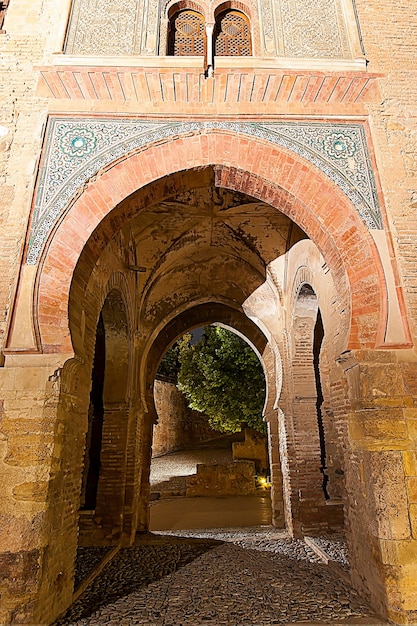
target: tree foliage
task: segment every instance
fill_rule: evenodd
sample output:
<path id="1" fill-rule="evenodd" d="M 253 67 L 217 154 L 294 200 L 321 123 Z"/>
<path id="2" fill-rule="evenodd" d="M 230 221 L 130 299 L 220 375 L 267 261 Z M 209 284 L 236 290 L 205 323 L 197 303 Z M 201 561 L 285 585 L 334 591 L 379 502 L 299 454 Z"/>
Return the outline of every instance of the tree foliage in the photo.
<path id="1" fill-rule="evenodd" d="M 173 382 L 177 383 L 178 374 L 181 366 L 179 358 L 180 354 L 180 342 L 177 340 L 165 354 L 160 363 L 158 369 L 158 375 L 168 379 Z"/>
<path id="2" fill-rule="evenodd" d="M 265 395 L 265 381 L 262 367 L 257 356 L 247 343 L 234 333 L 218 326 L 207 326 L 201 341 L 193 345 L 188 339 L 179 342 L 179 357 L 180 367 L 178 375 L 178 387 L 188 399 L 191 408 L 205 414 L 212 428 L 222 432 L 239 432 L 242 421 L 264 433 L 265 427 L 262 418 L 262 412 Z"/>

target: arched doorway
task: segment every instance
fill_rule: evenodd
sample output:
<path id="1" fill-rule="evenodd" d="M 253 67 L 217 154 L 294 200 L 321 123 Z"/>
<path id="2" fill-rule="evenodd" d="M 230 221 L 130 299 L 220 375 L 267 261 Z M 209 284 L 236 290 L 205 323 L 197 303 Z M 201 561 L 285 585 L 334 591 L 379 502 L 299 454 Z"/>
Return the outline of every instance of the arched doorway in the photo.
<path id="1" fill-rule="evenodd" d="M 318 535 L 343 527 L 344 484 L 340 479 L 343 474 L 341 470 L 342 444 L 331 427 L 332 401 L 330 397 L 328 358 L 328 346 L 324 345 L 325 330 L 317 296 L 312 287 L 307 282 L 302 282 L 296 292 L 292 317 L 288 359 L 284 365 L 285 375 L 288 379 L 290 403 L 285 403 L 285 414 L 282 418 L 285 429 L 294 434 L 285 455 L 291 467 L 284 490 L 289 494 L 292 505 L 292 518 L 290 522 L 294 533 L 299 536 Z M 338 498 L 330 498 L 329 492 L 338 494 Z M 286 436 L 281 443 L 283 447 L 288 440 Z M 341 474 L 334 474 L 335 465 Z"/>
<path id="2" fill-rule="evenodd" d="M 39 266 L 37 285 L 38 305 L 37 309 L 38 339 L 44 350 L 66 353 L 73 349 L 80 360 L 93 353 L 96 326 L 106 285 L 113 275 L 122 275 L 135 321 L 129 347 L 132 358 L 132 393 L 129 399 L 129 414 L 133 416 L 127 433 L 126 500 L 122 537 L 129 542 L 136 531 L 147 529 L 145 506 L 149 493 L 149 464 L 150 434 L 155 416 L 151 392 L 158 351 L 162 353 L 170 342 L 168 329 L 191 310 L 198 316 L 199 308 L 213 302 L 254 320 L 268 342 L 265 357 L 273 365 L 286 357 L 281 334 L 290 330 L 287 317 L 290 288 L 285 280 L 290 260 L 294 270 L 302 265 L 298 250 L 304 241 L 311 241 L 315 251 L 314 265 L 321 263 L 321 278 L 330 274 L 337 298 L 333 303 L 340 319 L 349 319 L 351 325 L 339 333 L 337 348 L 374 348 L 379 341 L 386 294 L 381 287 L 381 266 L 373 241 L 350 202 L 321 175 L 282 149 L 265 149 L 263 142 L 251 141 L 252 150 L 236 136 L 209 132 L 173 142 L 175 163 L 158 158 L 167 150 L 166 144 L 157 145 L 115 165 L 96 179 L 65 215 L 49 242 Z M 280 402 L 289 398 L 289 390 L 281 390 L 283 379 L 276 366 L 268 383 L 267 419 L 271 425 L 271 445 L 275 450 L 280 428 Z M 70 326 L 50 316 L 46 304 L 53 285 L 62 311 L 68 302 Z M 347 235 L 353 226 L 359 243 L 354 257 Z M 228 162 L 227 154 L 237 154 L 235 166 L 217 164 Z M 347 399 L 346 383 L 338 396 Z M 179 172 L 178 163 L 192 165 Z M 63 248 L 69 252 L 63 264 Z M 88 412 L 88 402 L 84 402 L 85 418 Z M 347 381 L 343 373 L 339 372 L 339 380 Z M 184 329 L 191 327 L 189 318 Z"/>
<path id="3" fill-rule="evenodd" d="M 84 470 L 80 506 L 80 543 L 111 542 L 121 537 L 125 500 L 125 486 L 127 459 L 127 442 L 129 418 L 130 373 L 130 348 L 128 320 L 125 306 L 120 290 L 112 289 L 106 297 L 97 324 L 89 408 L 88 413 L 88 426 L 84 458 Z"/>
<path id="4" fill-rule="evenodd" d="M 179 518 L 183 529 L 198 527 L 250 526 L 271 523 L 269 491 L 266 478 L 269 474 L 265 424 L 263 420 L 265 397 L 265 377 L 260 356 L 244 335 L 224 323 L 216 322 L 188 332 L 178 340 L 164 356 L 159 366 L 154 385 L 154 396 L 158 420 L 154 427 L 151 472 L 150 530 L 178 529 Z M 193 512 L 202 510 L 205 514 L 197 521 Z M 210 303 L 206 307 L 209 315 Z"/>

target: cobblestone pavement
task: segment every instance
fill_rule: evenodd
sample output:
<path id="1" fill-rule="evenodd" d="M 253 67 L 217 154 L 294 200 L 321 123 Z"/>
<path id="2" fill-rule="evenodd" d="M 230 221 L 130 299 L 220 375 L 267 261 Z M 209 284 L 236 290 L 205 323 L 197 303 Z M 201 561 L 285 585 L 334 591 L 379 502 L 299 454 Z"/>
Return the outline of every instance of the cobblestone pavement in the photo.
<path id="1" fill-rule="evenodd" d="M 76 590 L 80 585 L 96 568 L 111 549 L 111 547 L 106 546 L 104 547 L 78 547 L 75 566 L 74 587 Z"/>
<path id="2" fill-rule="evenodd" d="M 139 537 L 135 546 L 120 551 L 61 620 L 55 625 L 128 626 L 269 626 L 273 624 L 319 623 L 324 624 L 384 624 L 375 618 L 367 605 L 335 571 L 324 564 L 303 541 L 290 541 L 283 532 L 266 526 L 242 529 L 214 529 L 165 532 Z M 339 560 L 334 551 L 333 560 Z"/>
<path id="3" fill-rule="evenodd" d="M 341 568 L 346 571 L 349 571 L 349 564 L 348 551 L 345 538 L 342 532 L 328 536 L 314 537 L 313 541 L 321 548 L 332 561 L 336 561 Z"/>

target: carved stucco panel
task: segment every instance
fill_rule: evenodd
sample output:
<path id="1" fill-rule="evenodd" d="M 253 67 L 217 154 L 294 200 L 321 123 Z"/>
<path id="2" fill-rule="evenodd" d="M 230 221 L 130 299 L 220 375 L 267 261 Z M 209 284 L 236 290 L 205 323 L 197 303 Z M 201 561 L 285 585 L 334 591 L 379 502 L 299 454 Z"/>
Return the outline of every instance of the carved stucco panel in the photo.
<path id="1" fill-rule="evenodd" d="M 157 47 L 157 43 L 159 39 L 160 21 L 160 2 L 153 0 L 142 0 L 142 2 L 138 2 L 138 10 L 139 12 L 138 25 L 133 53 L 140 55 L 154 55 L 158 53 Z"/>
<path id="2" fill-rule="evenodd" d="M 267 55 L 276 56 L 284 52 L 284 37 L 282 25 L 281 14 L 279 3 L 273 0 L 259 0 L 260 29 L 262 36 L 263 53 Z"/>
<path id="3" fill-rule="evenodd" d="M 248 6 L 251 6 L 255 54 L 274 56 L 317 58 L 351 58 L 351 54 L 342 4 L 343 0 L 272 0 L 258 0 L 257 6 L 248 0 Z M 65 51 L 70 54 L 84 55 L 146 55 L 165 54 L 166 28 L 166 0 L 121 0 L 117 3 L 106 0 L 74 0 Z M 208 13 L 213 12 L 218 2 L 208 2 Z M 162 43 L 158 50 L 160 38 Z"/>
<path id="4" fill-rule="evenodd" d="M 65 50 L 67 54 L 106 55 L 129 55 L 134 54 L 138 37 L 143 29 L 144 2 L 138 2 L 138 0 L 120 0 L 116 3 L 110 0 L 74 0 L 73 7 Z M 141 24 L 143 28 L 138 28 Z"/>
<path id="5" fill-rule="evenodd" d="M 280 6 L 284 43 L 284 50 L 276 52 L 281 56 L 315 58 L 347 58 L 351 56 L 340 0 L 304 0 L 300 2 L 293 0 L 280 0 Z"/>

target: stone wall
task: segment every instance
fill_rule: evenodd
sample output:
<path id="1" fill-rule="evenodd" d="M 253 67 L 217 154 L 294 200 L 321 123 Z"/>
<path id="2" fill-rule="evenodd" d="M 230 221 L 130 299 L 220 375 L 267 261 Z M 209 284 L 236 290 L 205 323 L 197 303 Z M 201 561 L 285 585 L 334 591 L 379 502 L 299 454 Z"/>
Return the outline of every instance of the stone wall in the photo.
<path id="1" fill-rule="evenodd" d="M 155 380 L 154 390 L 156 411 L 158 415 L 158 423 L 154 426 L 152 454 L 156 456 L 183 449 L 191 448 L 206 440 L 222 435 L 211 429 L 208 424 L 207 419 L 198 412 L 189 409 L 186 399 L 173 383 L 160 380 Z"/>
<path id="2" fill-rule="evenodd" d="M 2 270 L 0 276 L 0 354 L 4 348 L 6 328 L 10 322 L 9 314 L 16 287 L 16 277 L 23 252 L 34 186 L 37 175 L 37 165 L 41 149 L 47 113 L 47 103 L 35 95 L 37 76 L 34 66 L 43 62 L 52 53 L 61 49 L 66 26 L 65 22 L 70 6 L 70 0 L 65 0 L 61 3 L 36 1 L 30 2 L 9 3 L 0 37 L 0 53 L 2 60 L 0 71 L 0 177 L 2 188 L 0 200 L 0 258 Z"/>
<path id="3" fill-rule="evenodd" d="M 255 475 L 255 466 L 253 462 L 249 461 L 235 461 L 231 463 L 219 465 L 211 465 L 197 464 L 197 474 L 187 477 L 186 497 L 209 496 L 213 497 L 222 496 L 249 495 L 256 492 Z"/>
<path id="4" fill-rule="evenodd" d="M 417 618 L 414 602 L 414 594 L 417 564 L 414 557 L 417 543 L 413 518 L 415 494 L 414 490 L 416 470 L 415 457 L 415 435 L 416 411 L 407 380 L 412 368 L 403 364 L 393 352 L 366 352 L 357 351 L 345 364 L 350 382 L 349 391 L 352 401 L 352 408 L 349 420 L 349 431 L 352 450 L 346 464 L 347 482 L 349 489 L 347 504 L 348 538 L 353 559 L 352 576 L 357 586 L 364 585 L 365 580 L 373 603 L 382 611 L 384 601 L 381 595 L 381 581 L 385 582 L 390 617 L 394 622 L 414 624 Z M 413 380 L 417 373 L 417 367 L 414 367 Z"/>
<path id="5" fill-rule="evenodd" d="M 244 430 L 244 441 L 240 442 L 233 442 L 232 446 L 233 460 L 249 460 L 253 461 L 257 472 L 268 473 L 269 467 L 269 463 L 265 436 L 254 429 L 245 427 Z"/>

